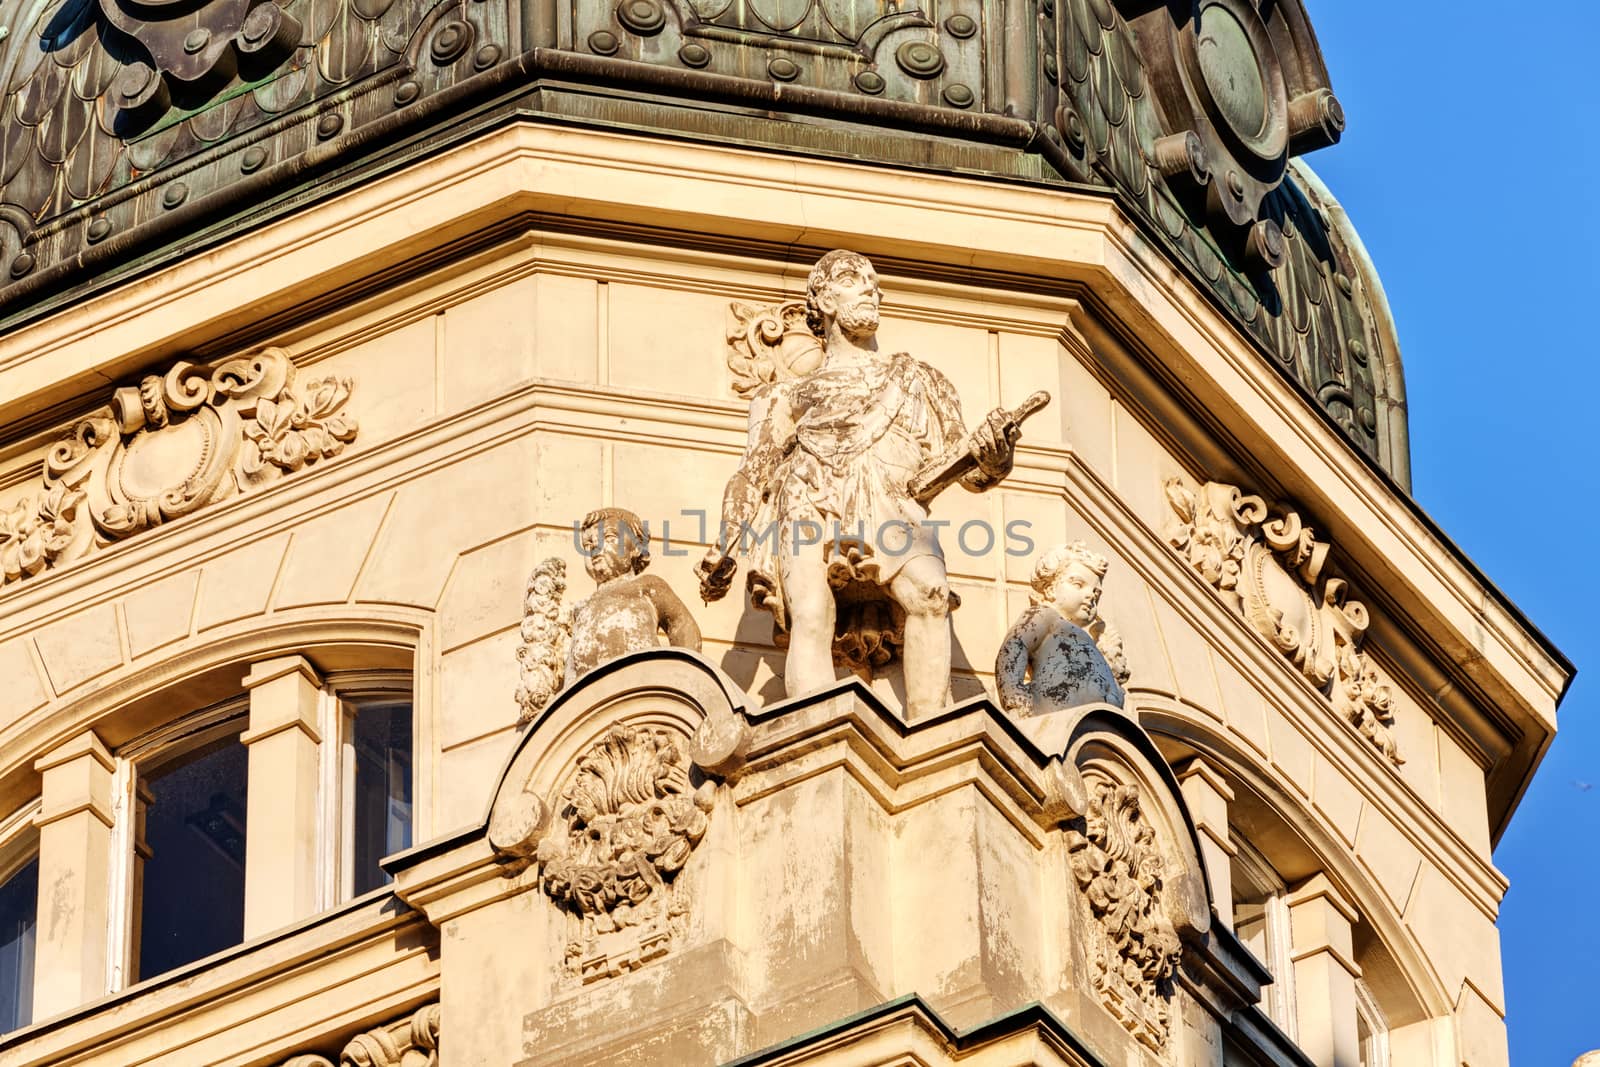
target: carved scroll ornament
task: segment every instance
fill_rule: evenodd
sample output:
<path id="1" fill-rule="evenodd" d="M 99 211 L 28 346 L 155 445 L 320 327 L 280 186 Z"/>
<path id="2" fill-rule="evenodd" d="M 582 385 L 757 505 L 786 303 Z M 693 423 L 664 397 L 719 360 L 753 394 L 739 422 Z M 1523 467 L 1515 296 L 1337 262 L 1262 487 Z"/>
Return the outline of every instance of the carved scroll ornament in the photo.
<path id="1" fill-rule="evenodd" d="M 1178 521 L 1168 540 L 1232 608 L 1285 655 L 1384 756 L 1396 765 L 1403 763 L 1391 731 L 1393 725 L 1392 694 L 1361 647 L 1370 620 L 1364 604 L 1348 598 L 1348 586 L 1342 579 L 1322 577 L 1331 545 L 1317 537 L 1295 509 L 1287 509 L 1274 516 L 1263 499 L 1226 484 L 1209 482 L 1192 492 L 1179 478 L 1166 482 L 1166 498 Z"/>
<path id="2" fill-rule="evenodd" d="M 1170 1000 L 1181 944 L 1176 928 L 1165 912 L 1163 897 L 1164 860 L 1157 845 L 1155 830 L 1142 811 L 1137 787 L 1086 774 L 1089 804 L 1080 829 L 1068 830 L 1067 839 L 1072 868 L 1094 926 L 1088 953 L 1092 984 L 1107 1007 L 1141 1043 L 1159 1052 L 1165 1046 L 1170 1030 Z"/>
<path id="3" fill-rule="evenodd" d="M 406 1018 L 359 1034 L 343 1048 L 336 1062 L 317 1054 L 297 1055 L 284 1062 L 281 1067 L 439 1067 L 440 1004 L 434 1003 L 419 1009 Z"/>
<path id="4" fill-rule="evenodd" d="M 732 375 L 734 392 L 747 400 L 764 386 L 802 376 L 819 366 L 824 356 L 821 342 L 808 325 L 805 300 L 792 300 L 764 307 L 735 302 L 730 304 L 729 315 L 727 364 Z"/>
<path id="5" fill-rule="evenodd" d="M 569 916 L 565 958 L 568 974 L 586 983 L 627 971 L 666 953 L 682 932 L 687 906 L 675 880 L 706 831 L 713 797 L 710 783 L 693 788 L 684 737 L 656 727 L 616 725 L 579 759 L 574 776 L 561 792 L 555 827 L 538 844 L 542 888 Z"/>
<path id="6" fill-rule="evenodd" d="M 271 347 L 254 354 L 207 364 L 176 362 L 167 371 L 115 390 L 108 407 L 76 423 L 45 457 L 42 491 L 0 511 L 0 588 L 54 568 L 137 533 L 338 455 L 357 434 L 357 422 L 345 409 L 353 387 L 352 379 L 327 377 L 300 383 L 286 351 Z"/>

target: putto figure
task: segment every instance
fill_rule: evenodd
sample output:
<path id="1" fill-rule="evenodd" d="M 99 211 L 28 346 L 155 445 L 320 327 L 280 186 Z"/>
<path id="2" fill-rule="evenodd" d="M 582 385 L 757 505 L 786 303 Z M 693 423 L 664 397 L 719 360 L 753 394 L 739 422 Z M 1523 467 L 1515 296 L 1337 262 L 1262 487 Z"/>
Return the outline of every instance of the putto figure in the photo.
<path id="1" fill-rule="evenodd" d="M 824 357 L 812 370 L 762 387 L 751 399 L 747 449 L 724 494 L 719 540 L 698 565 L 703 598 L 712 602 L 726 594 L 736 569 L 735 552 L 747 556 L 752 601 L 773 613 L 778 643 L 788 642 L 784 684 L 790 697 L 833 683 L 836 660 L 864 673 L 900 652 L 904 660 L 908 717 L 926 716 L 948 703 L 952 598 L 936 529 L 925 522 L 933 496 L 956 481 L 975 493 L 994 487 L 1010 472 L 1021 419 L 1049 400 L 1039 393 L 1014 414 L 996 409 L 969 436 L 954 387 L 940 372 L 904 353 L 883 356 L 878 349 L 880 286 L 871 262 L 855 252 L 831 251 L 818 261 L 809 275 L 806 305 L 807 325 L 823 342 Z"/>
<path id="2" fill-rule="evenodd" d="M 638 651 L 659 647 L 663 632 L 671 646 L 700 650 L 701 632 L 684 604 L 661 577 L 643 574 L 650 561 L 648 529 L 639 517 L 624 508 L 600 508 L 586 515 L 577 532 L 587 571 L 598 587 L 563 616 L 560 602 L 566 586 L 564 561 L 555 557 L 538 564 L 528 581 L 518 658 L 522 678 L 516 697 L 520 706 L 519 725 L 527 725 L 564 685 L 573 683 L 604 662 Z"/>
<path id="3" fill-rule="evenodd" d="M 1022 716 L 1041 715 L 1094 703 L 1124 704 L 1123 687 L 1129 675 L 1120 637 L 1098 614 L 1098 605 L 1109 562 L 1080 541 L 1057 547 L 1038 559 L 1031 579 L 1033 604 L 1014 623 L 998 651 L 995 668 L 996 684 L 1003 709 Z"/>

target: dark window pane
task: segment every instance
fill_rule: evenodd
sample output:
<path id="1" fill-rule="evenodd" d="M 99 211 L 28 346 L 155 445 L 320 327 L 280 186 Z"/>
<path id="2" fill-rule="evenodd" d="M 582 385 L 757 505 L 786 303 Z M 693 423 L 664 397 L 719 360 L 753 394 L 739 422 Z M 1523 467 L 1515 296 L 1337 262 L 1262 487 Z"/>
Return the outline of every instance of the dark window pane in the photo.
<path id="1" fill-rule="evenodd" d="M 35 926 L 38 894 L 38 861 L 34 858 L 0 887 L 0 1032 L 10 1031 L 31 1023 L 34 971 Z"/>
<path id="2" fill-rule="evenodd" d="M 382 858 L 411 846 L 411 821 L 412 707 L 407 703 L 362 706 L 356 713 L 352 740 L 355 758 L 354 807 L 351 823 L 353 835 L 353 888 L 357 896 L 386 884 L 390 879 L 378 866 Z"/>
<path id="3" fill-rule="evenodd" d="M 150 852 L 143 865 L 138 975 L 141 981 L 237 944 L 243 936 L 247 751 L 234 734 L 160 768 L 144 780 L 155 797 L 147 810 L 145 840 Z"/>

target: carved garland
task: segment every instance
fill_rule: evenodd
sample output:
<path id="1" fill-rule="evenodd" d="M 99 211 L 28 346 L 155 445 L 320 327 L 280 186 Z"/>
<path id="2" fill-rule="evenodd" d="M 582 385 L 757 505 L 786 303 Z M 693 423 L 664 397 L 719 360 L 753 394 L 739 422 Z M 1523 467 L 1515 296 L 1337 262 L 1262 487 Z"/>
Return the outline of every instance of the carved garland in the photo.
<path id="1" fill-rule="evenodd" d="M 1321 577 L 1330 549 L 1292 508 L 1273 518 L 1264 500 L 1227 484 L 1207 482 L 1196 494 L 1174 478 L 1166 483 L 1166 498 L 1178 520 L 1168 540 L 1232 608 L 1285 655 L 1385 757 L 1398 766 L 1403 762 L 1391 732 L 1393 723 L 1392 694 L 1361 647 L 1370 618 L 1364 604 L 1348 598 L 1348 586 L 1342 579 Z"/>
<path id="2" fill-rule="evenodd" d="M 1160 1052 L 1170 1033 L 1169 1006 L 1181 943 L 1162 903 L 1164 863 L 1155 839 L 1155 830 L 1142 813 L 1138 789 L 1102 778 L 1088 781 L 1089 804 L 1080 829 L 1068 830 L 1066 837 L 1072 868 L 1098 935 L 1092 938 L 1089 955 L 1092 983 L 1107 1007 L 1142 1044 Z"/>
<path id="3" fill-rule="evenodd" d="M 200 365 L 179 361 L 163 373 L 115 390 L 109 406 L 76 423 L 45 458 L 42 492 L 0 512 L 0 588 L 44 572 L 148 528 L 179 517 L 339 454 L 357 435 L 357 422 L 344 410 L 354 385 L 351 379 L 328 377 L 300 383 L 286 350 L 270 347 L 253 355 Z"/>
<path id="4" fill-rule="evenodd" d="M 586 983 L 621 973 L 666 953 L 675 939 L 682 936 L 686 903 L 678 893 L 675 878 L 706 831 L 713 797 L 710 782 L 696 790 L 690 785 L 690 762 L 681 737 L 661 728 L 617 725 L 579 759 L 574 777 L 561 793 L 557 828 L 540 841 L 537 856 L 542 865 L 541 887 L 570 916 L 565 958 L 569 974 Z"/>
<path id="5" fill-rule="evenodd" d="M 439 1067 L 440 1005 L 435 1003 L 419 1009 L 406 1018 L 359 1034 L 342 1049 L 336 1067 Z M 335 1062 L 319 1054 L 301 1054 L 284 1061 L 281 1067 L 335 1067 Z"/>
<path id="6" fill-rule="evenodd" d="M 566 651 L 571 635 L 570 614 L 562 611 L 562 598 L 567 586 L 565 561 L 552 557 L 539 563 L 529 577 L 525 591 L 524 615 L 520 630 L 521 641 L 517 649 L 520 683 L 515 695 L 519 710 L 517 724 L 519 728 L 528 726 L 564 685 Z"/>

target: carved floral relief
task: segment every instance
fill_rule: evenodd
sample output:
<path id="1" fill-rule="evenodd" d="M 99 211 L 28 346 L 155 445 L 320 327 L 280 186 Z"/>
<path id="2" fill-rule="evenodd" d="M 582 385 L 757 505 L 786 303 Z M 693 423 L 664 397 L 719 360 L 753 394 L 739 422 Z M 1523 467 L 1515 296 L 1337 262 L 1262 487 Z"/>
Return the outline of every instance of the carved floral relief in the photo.
<path id="1" fill-rule="evenodd" d="M 1170 1030 L 1170 1004 L 1181 942 L 1164 906 L 1164 863 L 1153 826 L 1142 811 L 1139 790 L 1098 775 L 1085 775 L 1089 804 L 1080 829 L 1068 830 L 1067 841 L 1073 872 L 1093 923 L 1088 954 L 1091 982 L 1105 1005 L 1141 1043 L 1159 1052 L 1166 1044 Z"/>
<path id="2" fill-rule="evenodd" d="M 403 1019 L 356 1035 L 342 1050 L 336 1062 L 318 1054 L 297 1055 L 285 1061 L 281 1067 L 438 1067 L 441 1061 L 439 1051 L 441 1010 L 438 1002 L 423 1007 Z"/>
<path id="3" fill-rule="evenodd" d="M 1393 764 L 1403 763 L 1391 731 L 1393 724 L 1392 694 L 1361 647 L 1370 619 L 1364 604 L 1349 598 L 1346 581 L 1322 576 L 1330 548 L 1294 509 L 1270 510 L 1263 499 L 1226 484 L 1208 482 L 1195 491 L 1174 478 L 1165 485 L 1167 500 L 1177 520 L 1168 541 L 1252 628 L 1269 640 L 1310 682 L 1328 695 L 1340 713 Z"/>
<path id="4" fill-rule="evenodd" d="M 43 464 L 43 488 L 0 513 L 0 587 L 37 575 L 140 532 L 336 456 L 357 436 L 358 424 L 346 408 L 354 385 L 350 378 L 327 377 L 301 382 L 285 350 L 269 347 L 251 355 L 201 365 L 179 360 L 167 370 L 115 390 L 108 406 L 79 421 L 50 449 Z"/>
<path id="5" fill-rule="evenodd" d="M 579 759 L 575 773 L 561 792 L 552 830 L 538 843 L 543 891 L 568 914 L 567 973 L 585 983 L 625 972 L 665 953 L 683 935 L 687 905 L 675 880 L 706 831 L 713 797 L 710 783 L 693 788 L 685 738 L 659 727 L 616 725 Z"/>

